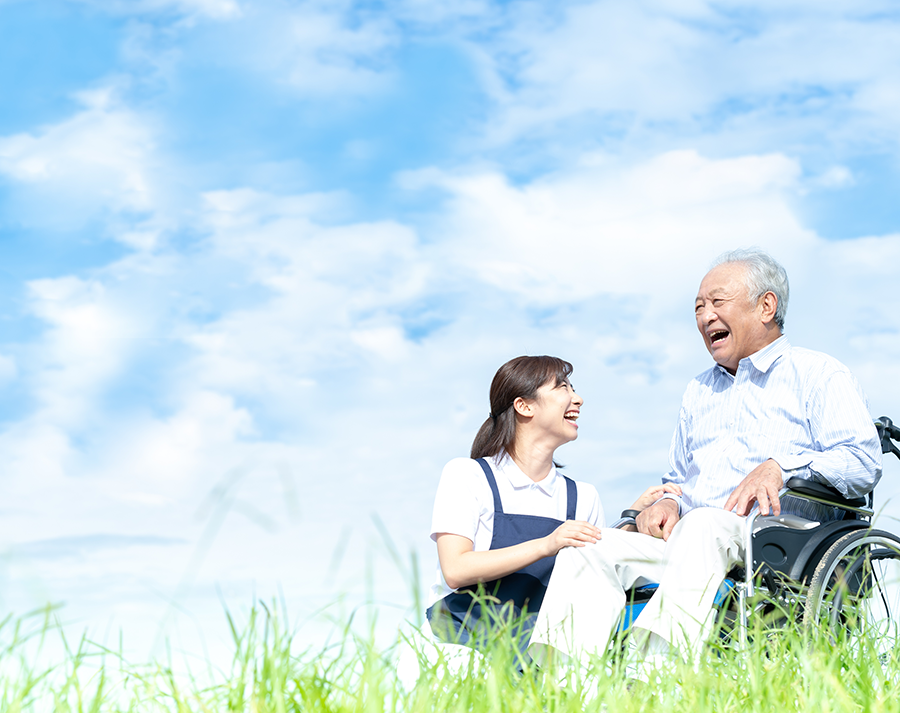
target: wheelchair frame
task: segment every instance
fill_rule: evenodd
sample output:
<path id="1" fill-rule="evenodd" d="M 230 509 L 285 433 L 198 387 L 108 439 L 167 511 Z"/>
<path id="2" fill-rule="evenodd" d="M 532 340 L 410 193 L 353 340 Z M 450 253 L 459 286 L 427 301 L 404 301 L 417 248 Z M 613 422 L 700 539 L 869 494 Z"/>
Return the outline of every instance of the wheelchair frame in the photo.
<path id="1" fill-rule="evenodd" d="M 872 529 L 871 522 L 875 512 L 872 492 L 866 497 L 847 499 L 831 486 L 799 478 L 791 478 L 779 495 L 831 506 L 843 511 L 844 518 L 822 523 L 795 515 L 761 516 L 755 508 L 747 517 L 744 526 L 744 563 L 729 573 L 717 596 L 717 605 L 730 594 L 737 607 L 736 623 L 738 644 L 744 647 L 748 641 L 749 621 L 759 590 L 765 588 L 766 602 L 801 607 L 803 624 L 818 623 L 826 613 L 831 627 L 844 626 L 855 617 L 843 609 L 872 600 L 873 604 L 884 607 L 884 618 L 891 631 L 879 632 L 897 637 L 900 621 L 900 537 L 888 532 Z M 880 417 L 875 423 L 884 453 L 892 453 L 900 459 L 900 450 L 892 441 L 900 441 L 900 430 L 888 417 Z M 889 562 L 897 568 L 894 601 L 889 605 L 885 582 L 880 581 L 873 562 Z M 652 586 L 632 591 L 623 629 L 631 623 L 652 590 Z M 612 526 L 619 527 L 634 524 L 634 517 L 623 517 Z"/>

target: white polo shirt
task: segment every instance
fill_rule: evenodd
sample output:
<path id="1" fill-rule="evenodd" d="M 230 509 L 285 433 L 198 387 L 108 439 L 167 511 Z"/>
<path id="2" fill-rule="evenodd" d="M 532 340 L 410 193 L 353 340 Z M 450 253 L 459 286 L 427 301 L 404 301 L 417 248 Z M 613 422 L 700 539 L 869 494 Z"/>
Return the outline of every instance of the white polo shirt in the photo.
<path id="1" fill-rule="evenodd" d="M 474 459 L 458 458 L 449 462 L 443 469 L 434 504 L 431 532 L 433 541 L 441 533 L 460 535 L 473 541 L 475 551 L 489 551 L 493 533 L 494 500 L 493 495 L 481 466 Z M 547 517 L 565 521 L 567 508 L 567 488 L 563 477 L 554 466 L 541 482 L 533 482 L 505 453 L 488 459 L 494 473 L 504 512 Z M 605 526 L 604 514 L 596 487 L 576 480 L 577 494 L 576 519 L 586 521 L 599 527 Z M 438 561 L 435 580 L 429 592 L 428 606 L 454 591 L 445 582 Z"/>

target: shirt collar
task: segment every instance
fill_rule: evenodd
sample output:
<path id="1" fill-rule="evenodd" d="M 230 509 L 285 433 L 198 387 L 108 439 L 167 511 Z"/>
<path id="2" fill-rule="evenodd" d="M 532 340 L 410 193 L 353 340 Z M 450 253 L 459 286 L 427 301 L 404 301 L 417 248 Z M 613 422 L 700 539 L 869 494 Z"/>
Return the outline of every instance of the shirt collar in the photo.
<path id="1" fill-rule="evenodd" d="M 524 473 L 507 453 L 504 452 L 492 459 L 492 464 L 510 483 L 517 490 L 535 485 L 546 494 L 552 496 L 556 488 L 557 481 L 560 477 L 555 466 L 551 466 L 551 470 L 545 478 L 538 482 L 534 481 Z"/>
<path id="2" fill-rule="evenodd" d="M 791 346 L 786 336 L 782 336 L 755 353 L 741 360 L 739 367 L 746 362 L 753 366 L 756 370 L 762 373 L 767 373 L 773 364 L 782 356 L 788 352 Z M 717 365 L 719 371 L 733 379 L 734 377 L 722 365 Z"/>
<path id="3" fill-rule="evenodd" d="M 761 372 L 766 373 L 776 361 L 791 348 L 786 336 L 781 336 L 770 344 L 749 357 L 749 359 L 755 368 Z"/>

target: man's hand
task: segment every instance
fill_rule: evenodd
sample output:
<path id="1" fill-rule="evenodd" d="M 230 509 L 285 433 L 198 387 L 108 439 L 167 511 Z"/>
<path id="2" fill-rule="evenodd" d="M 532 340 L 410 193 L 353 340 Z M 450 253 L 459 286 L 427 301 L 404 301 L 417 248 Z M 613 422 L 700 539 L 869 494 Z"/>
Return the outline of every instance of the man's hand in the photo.
<path id="1" fill-rule="evenodd" d="M 783 473 L 780 466 L 774 460 L 769 459 L 751 471 L 729 497 L 724 506 L 725 511 L 735 510 L 736 514 L 743 516 L 748 514 L 754 502 L 758 502 L 760 515 L 768 515 L 771 507 L 772 515 L 780 515 L 780 503 L 778 494 L 783 486 Z"/>
<path id="2" fill-rule="evenodd" d="M 642 511 L 636 518 L 636 524 L 639 532 L 667 540 L 679 519 L 678 504 L 674 499 L 663 499 Z"/>

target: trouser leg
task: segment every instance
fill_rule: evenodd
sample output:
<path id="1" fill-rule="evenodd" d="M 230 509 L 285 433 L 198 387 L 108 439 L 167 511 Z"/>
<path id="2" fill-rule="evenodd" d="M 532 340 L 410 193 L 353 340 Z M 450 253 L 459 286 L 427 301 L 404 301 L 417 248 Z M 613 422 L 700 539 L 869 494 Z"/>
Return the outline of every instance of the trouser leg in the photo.
<path id="1" fill-rule="evenodd" d="M 660 579 L 663 571 L 662 558 L 665 545 L 663 541 L 641 534 L 603 528 L 601 540 L 589 546 L 565 548 L 559 552 L 531 639 L 529 653 L 539 664 L 547 660 L 550 647 L 567 656 L 579 658 L 584 654 L 600 653 L 605 650 L 625 605 L 625 591 L 633 586 Z"/>
<path id="2" fill-rule="evenodd" d="M 709 637 L 714 621 L 712 609 L 716 593 L 730 568 L 743 560 L 743 530 L 745 519 L 725 510 L 714 508 L 699 508 L 690 512 L 678 522 L 666 544 L 663 570 L 659 582 L 659 588 L 634 623 L 635 633 L 649 632 L 648 650 L 661 648 L 656 636 L 673 645 L 684 648 L 690 653 L 697 653 L 700 645 Z"/>

